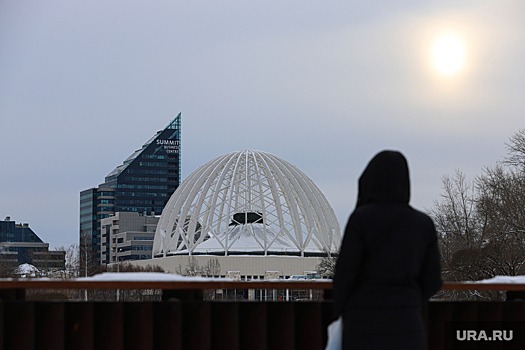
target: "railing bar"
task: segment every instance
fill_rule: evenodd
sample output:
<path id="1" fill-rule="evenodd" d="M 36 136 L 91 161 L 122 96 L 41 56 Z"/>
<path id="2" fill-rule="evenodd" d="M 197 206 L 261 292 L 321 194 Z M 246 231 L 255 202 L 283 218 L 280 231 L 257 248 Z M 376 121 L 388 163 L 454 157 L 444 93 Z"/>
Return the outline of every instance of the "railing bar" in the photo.
<path id="1" fill-rule="evenodd" d="M 163 289 L 167 290 L 172 289 L 248 289 L 257 288 L 280 289 L 332 289 L 332 284 L 330 281 L 326 282 L 300 282 L 246 281 L 147 281 L 76 281 L 28 280 L 18 280 L 14 281 L 0 281 L 0 289 L 77 289 Z"/>
<path id="2" fill-rule="evenodd" d="M 334 286 L 331 280 L 321 281 L 220 281 L 215 280 L 211 281 L 88 281 L 66 280 L 0 280 L 0 290 L 46 289 L 55 289 L 59 290 L 64 289 L 78 290 L 87 289 L 91 290 L 96 289 L 151 289 L 174 290 L 224 289 L 306 289 L 329 290 Z M 445 282 L 441 290 L 480 290 L 525 291 L 525 283 L 487 283 L 465 282 Z"/>

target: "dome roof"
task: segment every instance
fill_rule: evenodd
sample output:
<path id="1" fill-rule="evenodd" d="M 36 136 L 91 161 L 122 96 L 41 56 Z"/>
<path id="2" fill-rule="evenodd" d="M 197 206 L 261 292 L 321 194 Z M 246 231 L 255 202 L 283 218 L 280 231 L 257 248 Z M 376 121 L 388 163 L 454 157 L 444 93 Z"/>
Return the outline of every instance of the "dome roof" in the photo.
<path id="1" fill-rule="evenodd" d="M 317 186 L 300 170 L 286 161 L 266 152 L 247 150 L 227 154 L 210 161 L 199 168 L 184 181 L 173 194 L 164 209 L 158 224 L 154 240 L 153 253 L 154 257 L 178 254 L 212 254 L 223 255 L 246 254 L 269 255 L 281 254 L 302 256 L 307 255 L 316 255 L 337 252 L 341 238 L 340 228 L 333 210 Z"/>

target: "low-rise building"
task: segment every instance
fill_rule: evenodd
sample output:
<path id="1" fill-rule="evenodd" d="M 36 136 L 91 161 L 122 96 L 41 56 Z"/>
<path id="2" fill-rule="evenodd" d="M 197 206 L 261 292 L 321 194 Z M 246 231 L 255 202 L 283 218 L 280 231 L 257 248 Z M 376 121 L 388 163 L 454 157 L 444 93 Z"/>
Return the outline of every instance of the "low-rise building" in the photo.
<path id="1" fill-rule="evenodd" d="M 23 264 L 30 264 L 40 269 L 53 270 L 63 270 L 65 267 L 65 251 L 49 251 L 49 243 L 43 242 L 41 238 L 30 228 L 28 223 L 17 223 L 8 216 L 2 221 L 0 221 L 0 264 L 5 267 L 11 268 Z"/>

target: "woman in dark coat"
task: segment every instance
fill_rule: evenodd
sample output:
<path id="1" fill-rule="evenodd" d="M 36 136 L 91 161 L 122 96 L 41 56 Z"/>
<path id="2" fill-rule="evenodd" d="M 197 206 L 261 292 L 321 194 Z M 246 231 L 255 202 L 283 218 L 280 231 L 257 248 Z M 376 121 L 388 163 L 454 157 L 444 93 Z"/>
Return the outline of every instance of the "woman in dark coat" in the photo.
<path id="1" fill-rule="evenodd" d="M 334 285 L 334 302 L 336 314 L 343 316 L 343 349 L 365 349 L 377 350 L 386 349 L 414 350 L 427 348 L 425 332 L 421 316 L 421 305 L 441 288 L 440 258 L 434 224 L 428 216 L 414 209 L 409 205 L 410 185 L 408 166 L 405 158 L 401 153 L 394 151 L 383 151 L 376 155 L 370 162 L 359 179 L 358 199 L 356 208 L 348 220 L 335 270 Z"/>

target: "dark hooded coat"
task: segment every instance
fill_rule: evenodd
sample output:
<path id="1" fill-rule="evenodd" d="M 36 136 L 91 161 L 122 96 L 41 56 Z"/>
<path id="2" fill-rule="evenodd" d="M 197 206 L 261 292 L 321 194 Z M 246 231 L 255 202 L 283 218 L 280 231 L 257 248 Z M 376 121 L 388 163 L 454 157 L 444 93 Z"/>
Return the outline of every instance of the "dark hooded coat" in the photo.
<path id="1" fill-rule="evenodd" d="M 344 332 L 343 343 L 344 349 L 402 349 L 406 350 L 426 348 L 426 340 L 421 317 L 421 305 L 441 288 L 440 258 L 435 228 L 432 221 L 427 215 L 412 208 L 409 204 L 410 186 L 408 166 L 405 158 L 401 153 L 394 151 L 383 151 L 376 155 L 370 162 L 359 179 L 358 200 L 356 208 L 348 220 L 335 270 L 334 285 L 334 303 L 336 315 L 343 315 Z"/>

